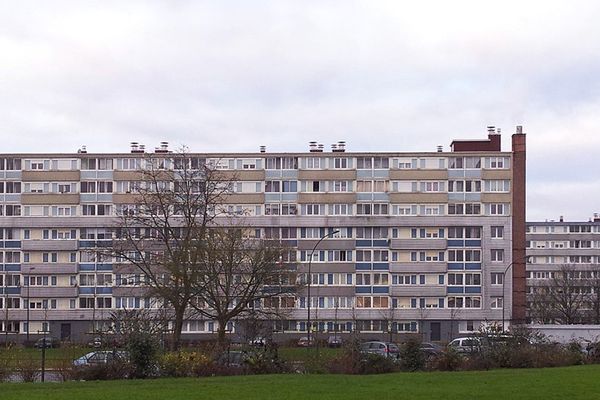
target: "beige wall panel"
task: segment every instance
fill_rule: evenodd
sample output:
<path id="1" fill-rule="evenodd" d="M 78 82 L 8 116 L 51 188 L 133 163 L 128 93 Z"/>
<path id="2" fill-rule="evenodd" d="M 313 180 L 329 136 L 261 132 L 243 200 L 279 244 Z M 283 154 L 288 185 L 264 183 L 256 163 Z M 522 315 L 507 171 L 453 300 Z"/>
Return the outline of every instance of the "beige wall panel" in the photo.
<path id="1" fill-rule="evenodd" d="M 219 177 L 225 180 L 246 181 L 261 181 L 265 180 L 265 170 L 239 170 L 237 171 L 219 171 Z"/>
<path id="2" fill-rule="evenodd" d="M 248 194 L 229 194 L 224 197 L 223 202 L 227 204 L 260 204 L 264 203 L 264 194 L 260 193 L 254 194 L 256 193 L 250 193 Z"/>
<path id="3" fill-rule="evenodd" d="M 482 179 L 500 179 L 504 180 L 508 179 L 508 180 L 512 179 L 512 170 L 494 169 L 482 169 L 481 174 Z"/>
<path id="4" fill-rule="evenodd" d="M 114 171 L 113 174 L 113 179 L 116 181 L 137 181 L 142 180 L 143 175 L 141 172 L 135 171 Z"/>
<path id="5" fill-rule="evenodd" d="M 80 171 L 22 171 L 22 181 L 25 182 L 32 181 L 30 182 L 41 181 L 47 182 L 58 181 L 80 181 Z"/>
<path id="6" fill-rule="evenodd" d="M 482 193 L 481 196 L 481 201 L 487 203 L 510 203 L 512 199 L 512 194 L 510 193 Z"/>
<path id="7" fill-rule="evenodd" d="M 21 196 L 21 204 L 26 205 L 59 205 L 79 204 L 79 200 L 80 198 L 79 194 L 50 194 L 28 193 L 23 193 Z"/>

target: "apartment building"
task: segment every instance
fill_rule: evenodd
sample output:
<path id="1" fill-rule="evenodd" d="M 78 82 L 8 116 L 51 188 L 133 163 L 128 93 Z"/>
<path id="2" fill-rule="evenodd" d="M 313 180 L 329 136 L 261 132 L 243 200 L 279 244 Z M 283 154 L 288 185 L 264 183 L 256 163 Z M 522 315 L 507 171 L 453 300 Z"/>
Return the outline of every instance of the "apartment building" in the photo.
<path id="1" fill-rule="evenodd" d="M 565 221 L 562 216 L 557 220 L 538 222 L 528 222 L 526 238 L 528 261 L 526 268 L 527 284 L 528 318 L 531 322 L 560 323 L 587 323 L 596 324 L 600 323 L 600 300 L 598 296 L 600 287 L 600 215 L 596 214 L 588 221 Z M 559 293 L 552 295 L 545 294 L 553 286 Z"/>
<path id="2" fill-rule="evenodd" d="M 490 126 L 487 140 L 453 140 L 448 152 L 439 147 L 430 152 L 349 152 L 342 141 L 328 151 L 313 141 L 304 153 L 270 153 L 263 147 L 255 153 L 191 154 L 192 164 L 208 162 L 218 169 L 235 171 L 236 181 L 224 204 L 226 210 L 243 216 L 262 238 L 282 238 L 293 249 L 284 261 L 296 266 L 299 274 L 306 274 L 312 250 L 319 239 L 338 231 L 320 242 L 312 257 L 311 267 L 312 281 L 310 299 L 305 291 L 285 307 L 290 309 L 287 319 L 273 322 L 274 332 L 306 334 L 309 302 L 314 332 L 362 332 L 369 335 L 390 332 L 421 332 L 426 340 L 446 340 L 458 334 L 477 330 L 482 323 L 525 320 L 525 137 L 520 126 L 512 137 L 512 151 L 501 151 L 501 133 Z M 94 251 L 110 245 L 118 215 L 129 208 L 138 173 L 152 159 L 170 169 L 168 145 L 164 143 L 152 153 L 133 143 L 130 153 L 96 154 L 83 150 L 70 154 L 0 154 L 0 324 L 0 338 L 16 342 L 45 331 L 58 338 L 81 341 L 103 328 L 114 309 L 155 307 L 152 299 L 144 297 L 143 277 L 115 260 Z M 184 339 L 206 337 L 215 331 L 215 321 L 187 320 L 183 328 Z M 241 334 L 241 323 L 231 325 L 231 332 Z"/>

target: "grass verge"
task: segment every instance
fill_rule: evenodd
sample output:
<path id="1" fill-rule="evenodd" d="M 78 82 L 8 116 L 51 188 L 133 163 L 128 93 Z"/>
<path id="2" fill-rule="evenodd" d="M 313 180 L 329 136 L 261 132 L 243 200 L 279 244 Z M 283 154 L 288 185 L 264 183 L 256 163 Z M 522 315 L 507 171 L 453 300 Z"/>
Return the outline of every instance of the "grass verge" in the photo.
<path id="1" fill-rule="evenodd" d="M 248 399 L 273 400 L 316 399 L 322 400 L 335 399 L 443 399 L 447 400 L 475 398 L 479 400 L 496 399 L 518 400 L 523 399 L 567 399 L 571 400 L 600 398 L 600 365 L 545 369 L 508 369 L 488 371 L 458 372 L 402 373 L 365 376 L 330 375 L 276 375 L 221 377 L 192 379 L 163 379 L 139 381 L 78 382 L 35 384 L 0 384 L 0 396 L 2 400 L 23 399 L 31 400 L 42 399 L 60 399 L 79 400 L 104 399 L 108 400 L 133 399 L 186 399 Z"/>

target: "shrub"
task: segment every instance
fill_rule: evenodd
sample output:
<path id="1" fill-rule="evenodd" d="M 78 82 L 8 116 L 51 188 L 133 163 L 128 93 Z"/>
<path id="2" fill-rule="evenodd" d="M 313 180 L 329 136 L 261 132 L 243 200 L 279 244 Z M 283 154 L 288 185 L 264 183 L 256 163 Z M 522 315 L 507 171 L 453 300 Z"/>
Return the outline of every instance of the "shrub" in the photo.
<path id="1" fill-rule="evenodd" d="M 172 352 L 166 353 L 159 357 L 158 362 L 160 372 L 160 376 L 171 377 L 208 376 L 209 376 L 214 374 L 213 362 L 211 358 L 205 354 L 200 352 L 191 352 L 182 351 L 178 352 Z"/>
<path id="2" fill-rule="evenodd" d="M 449 348 L 440 354 L 435 360 L 433 364 L 434 369 L 445 371 L 455 371 L 459 369 L 463 366 L 464 360 L 463 356 L 451 348 Z"/>
<path id="3" fill-rule="evenodd" d="M 40 366 L 38 361 L 34 359 L 28 358 L 18 359 L 16 363 L 16 372 L 18 377 L 24 382 L 35 382 L 39 374 L 39 370 L 38 370 Z"/>
<path id="4" fill-rule="evenodd" d="M 416 371 L 424 369 L 426 361 L 425 355 L 423 353 L 420 348 L 421 344 L 420 340 L 416 338 L 411 338 L 400 347 L 400 364 L 402 369 L 406 371 Z"/>
<path id="5" fill-rule="evenodd" d="M 360 365 L 360 374 L 372 374 L 387 373 L 397 371 L 399 368 L 399 364 L 391 358 L 382 356 L 377 354 L 364 354 L 361 360 Z"/>
<path id="6" fill-rule="evenodd" d="M 154 337 L 148 333 L 142 332 L 138 332 L 138 333 L 130 335 L 127 339 L 126 347 L 129 353 L 131 366 L 133 367 L 132 376 L 134 378 L 145 378 L 156 374 L 156 362 L 158 346 Z"/>
<path id="7" fill-rule="evenodd" d="M 0 382 L 1 382 L 8 378 L 10 374 L 10 366 L 9 359 L 7 358 L 0 358 Z"/>
<path id="8" fill-rule="evenodd" d="M 76 380 L 83 380 L 87 381 L 98 380 L 111 380 L 126 379 L 132 377 L 135 370 L 131 363 L 116 360 L 105 364 L 98 364 L 82 366 L 74 366 L 71 372 L 71 377 Z"/>

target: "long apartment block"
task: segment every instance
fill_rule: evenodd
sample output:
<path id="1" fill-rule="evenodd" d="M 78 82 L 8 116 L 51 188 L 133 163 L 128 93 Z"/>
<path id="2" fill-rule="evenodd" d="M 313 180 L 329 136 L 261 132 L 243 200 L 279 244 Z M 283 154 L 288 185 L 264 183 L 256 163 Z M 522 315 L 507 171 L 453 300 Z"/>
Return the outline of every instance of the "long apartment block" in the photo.
<path id="1" fill-rule="evenodd" d="M 561 302 L 568 303 L 567 297 L 553 299 L 539 292 L 549 286 L 564 286 L 563 290 L 573 290 L 573 303 L 579 310 L 573 312 L 574 322 L 596 324 L 600 324 L 600 315 L 595 309 L 599 303 L 600 275 L 600 214 L 596 214 L 587 221 L 565 221 L 562 216 L 557 220 L 528 222 L 526 230 L 528 262 L 526 268 L 528 307 L 528 321 L 545 323 L 564 322 L 565 316 L 544 312 L 554 309 L 566 309 L 570 304 L 555 304 Z M 536 307 L 535 301 L 546 302 L 546 310 Z M 569 273 L 570 277 L 563 277 L 562 273 Z"/>
<path id="2" fill-rule="evenodd" d="M 236 181 L 223 206 L 228 212 L 240 214 L 263 238 L 280 238 L 293 248 L 285 261 L 295 266 L 299 274 L 306 274 L 311 251 L 319 239 L 332 231 L 340 231 L 320 242 L 311 262 L 312 285 L 310 299 L 305 291 L 281 307 L 289 307 L 286 319 L 272 323 L 276 332 L 306 334 L 308 301 L 315 331 L 363 332 L 369 334 L 393 332 L 419 332 L 428 340 L 447 340 L 456 335 L 479 329 L 480 324 L 525 321 L 525 137 L 520 126 L 512 137 L 512 151 L 502 151 L 500 132 L 491 127 L 485 140 L 454 140 L 447 152 L 440 147 L 429 152 L 349 152 L 341 141 L 329 151 L 312 141 L 307 151 L 296 153 L 269 153 L 264 147 L 254 153 L 191 154 L 192 164 L 210 162 L 216 169 L 235 171 Z M 76 153 L 46 154 L 0 154 L 0 330 L 5 340 L 18 341 L 48 330 L 53 337 L 80 342 L 105 324 L 114 310 L 153 307 L 154 302 L 144 296 L 142 275 L 108 257 L 98 257 L 93 250 L 110 245 L 119 214 L 131 207 L 136 177 L 149 159 L 168 160 L 169 152 L 166 143 L 151 153 L 134 143 L 130 153 L 96 154 L 83 149 Z M 183 338 L 203 338 L 215 331 L 215 321 L 191 320 L 184 323 Z M 231 332 L 241 334 L 241 322 L 232 325 Z M 166 161 L 164 168 L 174 168 Z"/>

